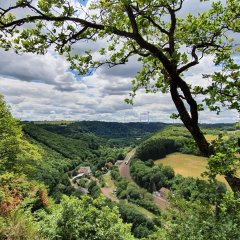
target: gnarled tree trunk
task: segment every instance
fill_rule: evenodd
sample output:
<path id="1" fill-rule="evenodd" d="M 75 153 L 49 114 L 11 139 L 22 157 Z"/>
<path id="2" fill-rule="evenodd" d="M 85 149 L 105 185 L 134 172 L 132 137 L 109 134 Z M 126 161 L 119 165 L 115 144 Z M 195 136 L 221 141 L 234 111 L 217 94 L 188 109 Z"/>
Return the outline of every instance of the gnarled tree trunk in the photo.
<path id="1" fill-rule="evenodd" d="M 170 91 L 172 99 L 178 111 L 180 118 L 187 129 L 188 129 L 196 143 L 203 156 L 209 157 L 214 154 L 214 150 L 211 146 L 207 141 L 204 135 L 200 129 L 198 121 L 198 113 L 197 104 L 195 100 L 193 99 L 192 95 L 188 86 L 180 77 L 175 75 L 171 80 L 170 85 Z M 232 175 L 225 176 L 225 178 L 228 183 L 235 194 L 240 193 L 240 178 Z M 184 103 L 185 100 L 189 106 L 190 110 L 188 111 Z M 178 89 L 182 90 L 183 96 L 179 93 Z"/>

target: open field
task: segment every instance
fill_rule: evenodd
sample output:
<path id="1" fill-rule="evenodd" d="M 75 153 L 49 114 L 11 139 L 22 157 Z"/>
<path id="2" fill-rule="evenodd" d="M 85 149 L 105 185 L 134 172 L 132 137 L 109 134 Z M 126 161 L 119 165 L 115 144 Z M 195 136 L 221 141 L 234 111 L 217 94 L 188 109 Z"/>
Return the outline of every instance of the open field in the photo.
<path id="1" fill-rule="evenodd" d="M 206 170 L 207 162 L 207 158 L 199 156 L 194 156 L 194 155 L 178 153 L 168 154 L 166 158 L 160 159 L 155 161 L 155 164 L 159 164 L 162 163 L 162 164 L 171 166 L 174 169 L 175 173 L 180 174 L 185 177 L 191 177 L 203 179 L 204 178 L 200 175 Z M 224 178 L 225 177 L 219 176 L 218 175 L 217 180 L 222 182 L 226 184 L 227 187 L 229 185 L 228 184 Z"/>
<path id="2" fill-rule="evenodd" d="M 134 208 L 143 214 L 147 217 L 151 219 L 157 216 L 154 215 L 154 214 L 144 208 L 140 206 L 135 205 L 137 204 L 127 203 L 133 207 L 131 208 Z"/>
<path id="3" fill-rule="evenodd" d="M 217 139 L 218 137 L 218 135 L 208 134 L 203 135 L 205 136 L 205 137 L 208 142 L 212 142 L 212 141 Z M 233 134 L 234 133 L 228 133 L 230 134 L 226 133 L 228 135 L 223 135 L 223 140 L 228 140 L 229 136 Z"/>
<path id="4" fill-rule="evenodd" d="M 234 131 L 226 131 L 222 132 L 223 136 L 224 141 L 225 140 L 228 140 L 229 138 L 234 136 L 237 137 L 235 136 L 240 136 L 240 130 L 236 130 Z M 217 139 L 218 135 L 219 134 L 213 134 L 207 133 L 209 134 L 205 134 L 205 138 L 206 138 L 208 142 L 210 142 L 216 139 Z"/>
<path id="5" fill-rule="evenodd" d="M 206 139 L 208 142 L 212 142 L 212 141 L 217 139 L 218 135 L 208 134 L 206 134 L 204 135 Z M 225 136 L 224 136 L 225 138 L 227 137 Z"/>
<path id="6" fill-rule="evenodd" d="M 103 175 L 103 178 L 106 184 L 106 187 L 115 189 L 116 188 L 114 183 L 112 179 L 111 178 L 110 172 L 108 172 L 108 173 Z"/>

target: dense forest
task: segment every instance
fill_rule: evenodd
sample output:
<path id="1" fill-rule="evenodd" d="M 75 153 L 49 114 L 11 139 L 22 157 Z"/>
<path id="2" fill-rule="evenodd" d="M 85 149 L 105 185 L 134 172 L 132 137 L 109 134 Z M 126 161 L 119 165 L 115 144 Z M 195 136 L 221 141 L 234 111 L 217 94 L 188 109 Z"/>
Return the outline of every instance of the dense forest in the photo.
<path id="1" fill-rule="evenodd" d="M 99 142 L 103 143 L 112 147 L 117 146 L 121 147 L 138 144 L 144 140 L 145 140 L 155 132 L 168 125 L 164 123 L 153 123 L 149 124 L 146 122 L 141 123 L 133 122 L 128 123 L 108 122 L 92 121 L 70 122 L 58 121 L 60 122 L 53 122 L 54 124 L 50 122 L 36 122 L 37 125 L 44 129 L 54 133 L 58 133 L 61 135 L 75 139 L 80 139 L 89 142 L 95 141 L 92 144 Z"/>

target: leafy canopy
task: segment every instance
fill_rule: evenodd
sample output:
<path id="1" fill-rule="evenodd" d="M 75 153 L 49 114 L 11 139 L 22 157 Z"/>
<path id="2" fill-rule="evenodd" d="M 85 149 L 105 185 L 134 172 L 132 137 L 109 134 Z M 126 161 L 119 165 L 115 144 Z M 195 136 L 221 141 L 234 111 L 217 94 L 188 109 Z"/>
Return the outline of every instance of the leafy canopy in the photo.
<path id="1" fill-rule="evenodd" d="M 143 65 L 133 81 L 133 89 L 127 102 L 131 103 L 138 89 L 144 88 L 146 92 L 169 92 L 178 112 L 174 117 L 180 117 L 185 126 L 189 130 L 203 155 L 210 156 L 215 152 L 205 138 L 199 127 L 199 111 L 204 110 L 204 102 L 211 110 L 219 112 L 222 106 L 240 111 L 239 90 L 240 85 L 239 72 L 239 67 L 233 54 L 238 51 L 234 41 L 230 36 L 232 32 L 239 33 L 240 7 L 238 0 L 226 0 L 226 6 L 219 1 L 213 1 L 209 10 L 196 14 L 190 13 L 184 14 L 187 7 L 187 2 L 183 0 L 173 0 L 169 1 L 161 0 L 126 0 L 92 1 L 88 9 L 83 8 L 80 4 L 67 0 L 56 1 L 40 0 L 36 1 L 28 0 L 19 0 L 14 3 L 0 8 L 0 27 L 1 33 L 0 46 L 6 50 L 14 48 L 16 52 L 31 52 L 43 55 L 48 49 L 53 47 L 59 54 L 64 54 L 70 63 L 73 70 L 77 70 L 81 74 L 85 74 L 105 64 L 111 67 L 126 63 L 134 57 Z M 194 83 L 189 82 L 184 78 L 187 71 L 197 65 L 207 56 L 212 57 L 215 65 L 219 68 L 213 74 L 203 76 L 210 79 L 208 86 L 203 86 L 203 79 L 196 79 Z M 201 95 L 202 102 L 198 102 L 195 97 Z M 77 50 L 80 45 L 81 53 Z M 22 10 L 19 15 L 17 10 Z"/>
<path id="2" fill-rule="evenodd" d="M 27 141 L 23 139 L 23 134 L 20 123 L 19 121 L 12 117 L 9 108 L 6 104 L 2 96 L 0 94 L 0 173 L 7 171 L 23 173 L 29 174 L 33 174 L 34 170 L 35 170 L 34 165 L 36 166 L 37 162 L 41 159 L 41 155 L 38 148 Z"/>

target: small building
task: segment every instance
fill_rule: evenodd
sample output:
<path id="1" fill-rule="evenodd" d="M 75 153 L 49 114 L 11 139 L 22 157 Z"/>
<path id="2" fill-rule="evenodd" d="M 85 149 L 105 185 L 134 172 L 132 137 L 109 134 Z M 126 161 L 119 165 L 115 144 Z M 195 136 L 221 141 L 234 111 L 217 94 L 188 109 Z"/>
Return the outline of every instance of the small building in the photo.
<path id="1" fill-rule="evenodd" d="M 107 162 L 106 164 L 105 162 L 105 167 L 110 168 L 114 165 L 113 164 L 112 162 Z"/>
<path id="2" fill-rule="evenodd" d="M 89 192 L 87 188 L 82 188 L 81 186 L 80 191 L 82 194 L 89 194 Z"/>
<path id="3" fill-rule="evenodd" d="M 84 174 L 84 176 L 90 176 L 92 174 L 91 169 L 90 167 L 80 167 L 78 171 L 76 172 L 79 174 Z"/>
<path id="4" fill-rule="evenodd" d="M 167 198 L 170 192 L 170 190 L 164 187 L 162 187 L 159 191 L 160 196 L 164 198 Z"/>

